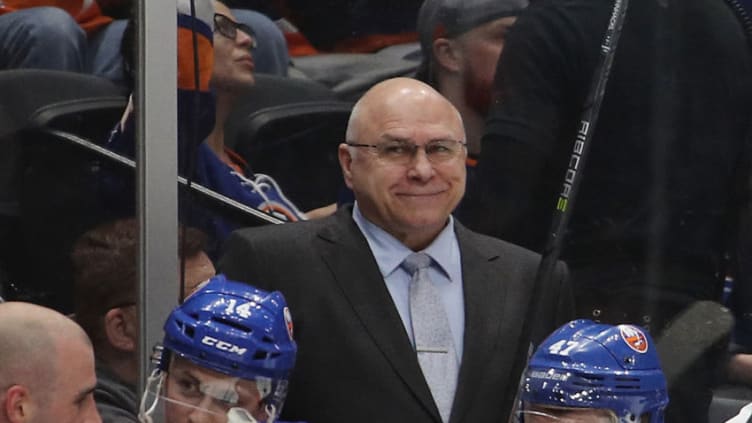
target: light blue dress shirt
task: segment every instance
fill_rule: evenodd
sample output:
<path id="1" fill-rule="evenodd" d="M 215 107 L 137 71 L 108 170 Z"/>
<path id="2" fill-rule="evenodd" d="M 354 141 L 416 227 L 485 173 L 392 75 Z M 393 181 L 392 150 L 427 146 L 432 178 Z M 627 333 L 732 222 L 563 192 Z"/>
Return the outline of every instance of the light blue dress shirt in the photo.
<path id="1" fill-rule="evenodd" d="M 429 269 L 429 276 L 445 308 L 459 361 L 461 363 L 463 348 L 464 320 L 465 320 L 462 273 L 460 251 L 454 228 L 453 218 L 450 214 L 448 223 L 433 242 L 422 251 L 434 259 Z M 353 210 L 353 219 L 365 237 L 374 256 L 389 292 L 400 316 L 407 333 L 414 347 L 414 339 L 409 308 L 409 285 L 412 277 L 401 265 L 405 258 L 414 252 L 384 230 L 367 220 L 361 213 L 356 201 Z"/>

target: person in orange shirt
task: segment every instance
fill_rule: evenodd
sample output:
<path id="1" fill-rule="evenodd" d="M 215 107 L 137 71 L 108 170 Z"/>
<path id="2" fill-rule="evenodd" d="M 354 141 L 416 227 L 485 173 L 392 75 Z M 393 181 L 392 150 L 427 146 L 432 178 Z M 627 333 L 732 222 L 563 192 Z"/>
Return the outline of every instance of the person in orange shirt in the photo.
<path id="1" fill-rule="evenodd" d="M 122 62 L 119 56 L 119 48 L 126 20 L 115 20 L 103 14 L 96 0 L 0 0 L 0 70 L 20 68 L 48 69 L 90 73 L 108 78 L 118 83 L 123 82 Z"/>

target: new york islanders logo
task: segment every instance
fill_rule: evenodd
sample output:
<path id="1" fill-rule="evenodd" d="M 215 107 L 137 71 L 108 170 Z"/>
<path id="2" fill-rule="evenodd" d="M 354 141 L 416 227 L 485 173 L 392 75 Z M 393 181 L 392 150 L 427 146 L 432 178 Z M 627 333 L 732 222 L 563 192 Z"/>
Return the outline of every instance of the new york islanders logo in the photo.
<path id="1" fill-rule="evenodd" d="M 288 307 L 285 307 L 283 311 L 285 321 L 288 333 L 290 340 L 293 340 L 293 324 L 292 317 L 290 311 Z"/>
<path id="2" fill-rule="evenodd" d="M 619 325 L 621 336 L 625 343 L 633 350 L 639 353 L 646 353 L 648 349 L 648 342 L 646 337 L 644 333 L 638 328 L 634 326 L 628 325 Z"/>

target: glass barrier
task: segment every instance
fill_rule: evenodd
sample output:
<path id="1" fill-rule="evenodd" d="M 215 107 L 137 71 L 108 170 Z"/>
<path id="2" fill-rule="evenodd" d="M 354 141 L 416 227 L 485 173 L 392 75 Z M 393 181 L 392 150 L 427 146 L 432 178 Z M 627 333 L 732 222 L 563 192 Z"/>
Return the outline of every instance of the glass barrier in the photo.
<path id="1" fill-rule="evenodd" d="M 514 399 L 527 354 L 559 326 L 573 319 L 638 326 L 654 338 L 670 399 L 665 421 L 721 422 L 752 401 L 751 298 L 748 293 L 750 141 L 752 102 L 752 20 L 745 0 L 488 1 L 484 0 L 280 1 L 186 0 L 166 2 L 102 0 L 76 6 L 50 1 L 49 8 L 0 1 L 0 289 L 3 300 L 33 302 L 74 316 L 91 337 L 98 355 L 106 341 L 104 320 L 118 309 L 131 344 L 123 355 L 140 361 L 140 374 L 115 375 L 138 393 L 148 392 L 152 348 L 163 341 L 166 316 L 215 272 L 286 295 L 293 316 L 305 316 L 298 340 L 300 381 L 292 377 L 282 419 L 323 420 L 328 416 L 353 417 L 358 410 L 329 411 L 334 397 L 405 389 L 414 401 L 390 394 L 405 416 L 428 421 L 446 413 L 428 385 L 415 387 L 420 361 L 412 359 L 414 337 L 408 291 L 394 293 L 392 276 L 404 273 L 397 260 L 388 272 L 375 240 L 382 236 L 406 251 L 413 248 L 398 237 L 425 229 L 439 210 L 452 210 L 458 254 L 444 279 L 460 278 L 460 289 L 445 298 L 461 365 L 455 408 L 477 417 L 486 410 L 467 401 L 465 384 L 479 385 L 478 402 L 488 402 L 480 374 L 503 379 L 490 356 L 473 355 L 476 342 L 490 354 L 506 354 L 485 342 L 509 337 L 508 379 L 493 385 L 506 416 L 526 416 Z M 431 107 L 408 108 L 402 100 L 388 104 L 395 122 L 409 129 L 395 134 L 379 126 L 387 111 L 351 117 L 353 107 L 371 87 L 395 76 L 418 79 L 408 88 L 439 93 L 456 109 L 464 132 L 450 143 L 421 131 Z M 529 256 L 506 244 L 472 238 L 496 255 L 486 262 L 501 263 L 506 254 L 527 256 L 481 277 L 470 264 L 465 228 L 539 253 Z M 283 227 L 299 221 L 318 221 L 301 228 L 327 227 L 348 212 L 356 198 L 361 220 L 345 218 L 358 239 L 344 249 L 326 250 L 340 239 L 326 231 L 311 237 Z M 407 202 L 399 189 L 457 194 L 452 173 L 466 188 L 457 198 Z M 404 415 L 362 402 L 362 409 L 375 419 L 398 419 Z M 316 363 L 333 373 L 330 391 L 312 382 Z M 282 226 L 238 238 L 227 242 L 238 228 Z M 387 289 L 372 291 L 375 274 L 385 280 Z M 484 368 L 464 363 L 480 357 L 492 364 Z M 454 118 L 443 116 L 435 126 L 445 129 Z M 340 364 L 327 349 L 343 348 Z M 236 346 L 201 338 L 215 348 Z M 406 351 L 409 359 L 398 359 L 389 352 Z M 152 403 L 163 394 L 152 386 Z M 446 170 L 457 158 L 464 166 Z M 362 249 L 367 259 L 348 253 Z"/>

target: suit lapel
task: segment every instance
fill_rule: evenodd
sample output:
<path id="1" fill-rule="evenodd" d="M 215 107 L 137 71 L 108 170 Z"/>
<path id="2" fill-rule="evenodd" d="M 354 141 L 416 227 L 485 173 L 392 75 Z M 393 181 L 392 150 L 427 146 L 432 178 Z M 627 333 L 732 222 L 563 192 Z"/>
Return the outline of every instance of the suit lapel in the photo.
<path id="1" fill-rule="evenodd" d="M 356 318 L 360 320 L 369 336 L 373 339 L 377 347 L 390 363 L 398 375 L 425 409 L 439 422 L 440 418 L 429 389 L 424 379 L 414 351 L 408 337 L 403 328 L 403 324 L 384 282 L 375 260 L 364 237 L 351 217 L 352 208 L 349 207 L 338 212 L 332 224 L 325 227 L 319 232 L 318 248 L 324 261 L 330 269 L 345 297 L 352 307 Z"/>
<path id="2" fill-rule="evenodd" d="M 486 245 L 475 239 L 470 239 L 473 235 L 465 228 L 455 221 L 457 235 L 461 253 L 462 270 L 464 291 L 465 322 L 463 356 L 459 375 L 458 386 L 450 422 L 454 423 L 461 422 L 471 405 L 480 382 L 483 378 L 485 364 L 489 362 L 491 352 L 499 339 L 507 295 L 507 284 L 503 283 L 504 275 L 499 273 L 499 266 L 495 262 L 499 257 L 498 251 L 482 248 Z"/>

